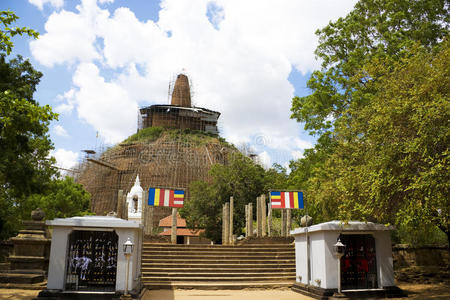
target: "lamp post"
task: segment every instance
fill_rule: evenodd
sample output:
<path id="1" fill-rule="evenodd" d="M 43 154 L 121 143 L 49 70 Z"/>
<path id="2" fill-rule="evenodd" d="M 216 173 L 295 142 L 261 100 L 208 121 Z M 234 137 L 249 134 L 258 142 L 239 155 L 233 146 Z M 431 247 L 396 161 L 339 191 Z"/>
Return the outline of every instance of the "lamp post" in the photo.
<path id="1" fill-rule="evenodd" d="M 126 282 L 124 295 L 128 295 L 128 291 L 129 273 L 129 263 L 131 255 L 133 251 L 134 245 L 132 241 L 131 241 L 129 237 L 126 242 L 123 245 L 123 251 L 125 256 L 127 260 L 126 278 Z"/>
<path id="2" fill-rule="evenodd" d="M 340 265 L 342 256 L 344 255 L 346 246 L 341 242 L 340 237 L 335 245 L 334 243 L 334 251 L 337 258 L 338 264 L 338 295 L 341 295 L 341 267 Z"/>

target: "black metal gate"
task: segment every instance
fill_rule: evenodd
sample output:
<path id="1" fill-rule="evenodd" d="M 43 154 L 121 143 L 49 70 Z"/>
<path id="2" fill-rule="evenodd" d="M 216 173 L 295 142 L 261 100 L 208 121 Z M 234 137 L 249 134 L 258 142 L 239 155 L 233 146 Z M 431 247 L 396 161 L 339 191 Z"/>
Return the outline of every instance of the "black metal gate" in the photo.
<path id="1" fill-rule="evenodd" d="M 116 283 L 117 259 L 118 235 L 112 231 L 83 231 L 73 231 L 69 236 L 69 243 L 66 280 L 66 290 L 79 291 L 114 291 Z"/>
<path id="2" fill-rule="evenodd" d="M 341 260 L 341 286 L 342 290 L 355 289 L 370 289 L 378 287 L 377 276 L 375 241 L 372 235 L 366 234 L 349 234 L 340 236 L 341 241 L 346 247 L 345 253 Z"/>

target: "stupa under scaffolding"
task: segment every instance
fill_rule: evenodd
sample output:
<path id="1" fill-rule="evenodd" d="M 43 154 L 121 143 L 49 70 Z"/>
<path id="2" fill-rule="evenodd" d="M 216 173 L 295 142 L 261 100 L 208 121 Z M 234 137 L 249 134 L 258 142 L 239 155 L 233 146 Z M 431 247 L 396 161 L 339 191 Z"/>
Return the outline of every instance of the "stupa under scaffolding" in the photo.
<path id="1" fill-rule="evenodd" d="M 235 148 L 216 135 L 217 129 L 217 121 L 220 113 L 201 108 L 190 108 L 191 101 L 188 81 L 185 75 L 179 74 L 174 87 L 171 105 L 155 105 L 139 110 L 144 120 L 139 130 L 145 130 L 152 127 L 159 135 L 153 137 L 134 140 L 130 138 L 100 154 L 90 153 L 79 166 L 79 170 L 75 174 L 76 181 L 82 184 L 92 196 L 92 211 L 98 215 L 104 215 L 111 211 L 117 211 L 118 191 L 123 190 L 125 195 L 132 187 L 138 174 L 142 186 L 145 190 L 151 187 L 182 188 L 186 190 L 186 202 L 190 199 L 189 186 L 191 182 L 198 180 L 209 180 L 208 172 L 213 164 L 225 164 L 230 153 L 235 152 Z M 156 207 L 154 221 L 156 226 L 160 219 L 170 214 L 170 208 Z"/>

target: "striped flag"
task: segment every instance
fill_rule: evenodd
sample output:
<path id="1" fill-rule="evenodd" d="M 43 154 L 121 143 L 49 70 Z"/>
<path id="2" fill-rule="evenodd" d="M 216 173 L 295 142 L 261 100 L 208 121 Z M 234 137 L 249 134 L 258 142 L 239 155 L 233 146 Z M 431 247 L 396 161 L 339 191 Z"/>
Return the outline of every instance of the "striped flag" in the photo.
<path id="1" fill-rule="evenodd" d="M 149 190 L 148 205 L 153 206 L 159 206 L 174 207 L 178 208 L 179 207 L 183 207 L 184 201 L 184 191 L 182 190 L 163 189 L 157 188 L 150 188 Z"/>
<path id="2" fill-rule="evenodd" d="M 270 197 L 272 208 L 300 209 L 304 208 L 303 197 L 303 193 L 301 192 L 289 192 L 271 191 L 270 193 Z"/>

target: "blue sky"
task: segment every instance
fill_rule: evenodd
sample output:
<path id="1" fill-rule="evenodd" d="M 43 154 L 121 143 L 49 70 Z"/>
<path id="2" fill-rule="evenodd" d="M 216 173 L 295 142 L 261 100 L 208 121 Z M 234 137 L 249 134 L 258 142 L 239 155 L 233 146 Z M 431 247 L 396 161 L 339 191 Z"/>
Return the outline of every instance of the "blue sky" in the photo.
<path id="1" fill-rule="evenodd" d="M 305 149 L 313 146 L 315 139 L 303 131 L 302 125 L 289 118 L 291 98 L 295 95 L 307 95 L 306 81 L 313 70 L 319 67 L 313 53 L 317 43 L 315 30 L 348 13 L 354 5 L 354 0 L 285 1 L 255 0 L 242 1 L 234 0 L 167 0 L 163 1 L 133 0 L 2 0 L 0 10 L 12 9 L 20 18 L 16 25 L 30 27 L 40 32 L 40 39 L 16 38 L 13 55 L 18 54 L 30 59 L 35 68 L 44 74 L 35 96 L 40 104 L 50 104 L 60 115 L 58 121 L 51 124 L 50 133 L 56 149 L 52 152 L 61 167 L 70 168 L 82 157 L 81 150 L 116 144 L 136 131 L 137 108 L 147 105 L 166 103 L 169 82 L 182 71 L 188 75 L 193 84 L 193 103 L 198 106 L 220 111 L 219 128 L 223 137 L 237 145 L 246 144 L 254 150 L 267 167 L 276 162 L 285 165 L 292 159 L 300 157 Z"/>

